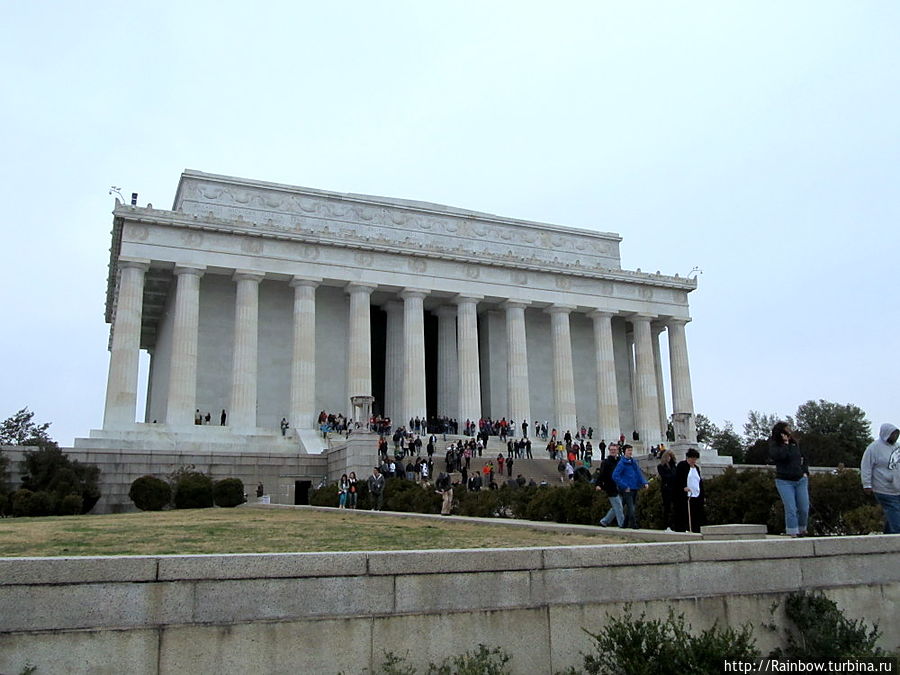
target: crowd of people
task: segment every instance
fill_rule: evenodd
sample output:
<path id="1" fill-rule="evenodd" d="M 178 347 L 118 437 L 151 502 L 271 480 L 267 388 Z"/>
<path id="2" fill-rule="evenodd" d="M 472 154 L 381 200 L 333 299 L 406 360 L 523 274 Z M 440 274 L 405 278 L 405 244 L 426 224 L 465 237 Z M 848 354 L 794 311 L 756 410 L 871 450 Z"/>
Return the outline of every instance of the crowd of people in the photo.
<path id="1" fill-rule="evenodd" d="M 637 528 L 637 506 L 640 493 L 650 486 L 633 455 L 634 447 L 626 442 L 624 434 L 609 444 L 602 438 L 595 448 L 592 443 L 593 429 L 581 427 L 574 436 L 567 430 L 563 435 L 535 421 L 537 437 L 547 436 L 547 456 L 557 461 L 561 481 L 587 480 L 606 495 L 611 506 L 599 525 Z M 498 480 L 521 485 L 536 484 L 519 474 L 513 479 L 514 467 L 520 459 L 533 459 L 527 421 L 519 427 L 505 418 L 495 421 L 485 417 L 476 424 L 467 419 L 464 437 L 450 442 L 444 449 L 444 468 L 433 481 L 437 492 L 443 496 L 443 512 L 449 513 L 454 486 L 465 490 L 498 489 Z M 368 480 L 375 510 L 381 506 L 385 481 L 398 476 L 430 486 L 434 474 L 434 457 L 439 443 L 437 433 L 452 432 L 454 419 L 436 418 L 434 426 L 414 417 L 409 426 L 392 429 L 389 418 L 372 418 L 372 428 L 384 432 L 378 440 L 379 465 Z M 689 448 L 681 461 L 661 442 L 648 453 L 658 461 L 656 473 L 660 482 L 665 529 L 674 532 L 699 532 L 705 521 L 703 478 L 697 449 Z M 809 468 L 806 456 L 786 422 L 777 422 L 769 437 L 769 458 L 775 469 L 775 486 L 784 507 L 785 533 L 793 538 L 807 536 L 809 523 Z M 878 439 L 867 448 L 862 459 L 860 473 L 863 489 L 876 498 L 885 513 L 884 533 L 900 533 L 900 431 L 895 425 L 883 424 Z M 339 488 L 341 508 L 356 508 L 356 476 L 352 473 L 341 477 Z M 490 436 L 498 436 L 506 449 L 482 464 L 481 470 L 471 470 L 472 457 L 484 458 Z M 338 429 L 348 421 L 341 415 L 327 415 L 319 420 Z M 394 452 L 392 457 L 387 438 L 391 437 Z M 458 473 L 461 479 L 454 485 L 453 476 Z"/>

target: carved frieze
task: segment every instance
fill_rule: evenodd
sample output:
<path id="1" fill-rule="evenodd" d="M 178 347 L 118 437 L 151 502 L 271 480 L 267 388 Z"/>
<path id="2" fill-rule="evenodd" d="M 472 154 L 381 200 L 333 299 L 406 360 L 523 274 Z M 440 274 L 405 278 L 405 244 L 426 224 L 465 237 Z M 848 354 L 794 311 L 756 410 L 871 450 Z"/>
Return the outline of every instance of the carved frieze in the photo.
<path id="1" fill-rule="evenodd" d="M 382 244 L 390 248 L 405 247 L 440 254 L 463 250 L 480 258 L 574 267 L 588 271 L 592 269 L 618 269 L 618 237 L 587 232 L 565 231 L 550 226 L 498 218 L 486 215 L 474 217 L 455 212 L 441 213 L 433 211 L 439 206 L 394 200 L 386 204 L 369 203 L 362 197 L 343 197 L 329 193 L 315 194 L 299 194 L 265 185 L 231 184 L 184 176 L 179 208 L 187 213 L 202 213 L 208 218 L 227 219 L 272 231 L 304 233 L 321 237 Z M 569 258 L 578 253 L 577 261 Z"/>

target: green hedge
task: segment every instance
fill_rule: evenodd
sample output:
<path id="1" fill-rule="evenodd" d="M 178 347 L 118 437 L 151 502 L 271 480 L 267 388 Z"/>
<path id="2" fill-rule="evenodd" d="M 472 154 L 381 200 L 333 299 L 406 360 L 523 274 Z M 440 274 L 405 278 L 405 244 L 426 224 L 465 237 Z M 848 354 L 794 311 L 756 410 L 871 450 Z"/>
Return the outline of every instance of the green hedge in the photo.
<path id="1" fill-rule="evenodd" d="M 168 506 L 172 498 L 172 490 L 168 482 L 151 475 L 146 475 L 134 480 L 130 487 L 129 497 L 138 509 L 145 511 L 159 511 Z"/>
<path id="2" fill-rule="evenodd" d="M 596 524 L 609 508 L 609 499 L 591 484 L 577 482 L 566 486 L 529 486 L 512 488 L 505 485 L 496 490 L 467 491 L 460 486 L 454 488 L 454 514 L 479 517 L 513 517 L 530 520 L 577 524 Z M 722 475 L 704 480 L 706 518 L 707 524 L 753 523 L 766 525 L 768 533 L 784 532 L 783 508 L 775 487 L 773 472 L 757 469 L 739 471 L 730 466 Z M 810 479 L 810 532 L 817 535 L 864 534 L 883 529 L 881 508 L 861 490 L 858 472 L 842 471 L 834 474 L 815 474 Z M 407 512 L 436 513 L 440 511 L 440 498 L 433 490 L 401 478 L 387 480 L 384 510 Z M 637 509 L 639 527 L 649 529 L 664 529 L 660 481 L 654 477 L 648 490 L 639 492 Z M 337 485 L 331 484 L 311 493 L 310 503 L 314 505 L 336 507 L 338 503 Z M 366 481 L 359 482 L 358 509 L 368 509 L 370 505 Z"/>

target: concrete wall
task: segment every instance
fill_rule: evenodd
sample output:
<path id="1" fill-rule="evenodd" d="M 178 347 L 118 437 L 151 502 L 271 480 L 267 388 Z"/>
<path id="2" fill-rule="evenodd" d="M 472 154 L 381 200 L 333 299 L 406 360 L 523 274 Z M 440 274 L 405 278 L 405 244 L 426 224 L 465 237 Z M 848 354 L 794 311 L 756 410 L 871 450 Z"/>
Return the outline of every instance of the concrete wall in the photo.
<path id="1" fill-rule="evenodd" d="M 215 480 L 232 477 L 241 479 L 250 498 L 254 497 L 257 484 L 262 482 L 266 492 L 274 503 L 294 504 L 294 480 L 311 480 L 316 485 L 325 473 L 329 473 L 327 456 L 271 453 L 197 452 L 110 450 L 63 449 L 69 459 L 96 465 L 101 469 L 100 484 L 102 497 L 91 513 L 102 514 L 136 510 L 128 495 L 131 483 L 142 475 L 153 475 L 164 479 L 177 469 L 192 465 L 198 470 L 209 475 Z M 10 461 L 11 484 L 17 488 L 20 484 L 19 463 L 25 458 L 22 448 L 8 446 L 3 449 Z M 371 469 L 372 459 L 364 463 Z M 378 456 L 373 449 L 372 457 Z"/>
<path id="2" fill-rule="evenodd" d="M 878 623 L 885 634 L 881 645 L 895 652 L 900 646 L 896 609 L 900 596 L 900 536 L 618 545 L 547 548 L 353 553 L 122 557 L 67 559 L 38 558 L 0 559 L 0 672 L 18 672 L 29 662 L 41 672 L 144 673 L 208 672 L 237 673 L 357 673 L 380 666 L 384 651 L 406 654 L 419 667 L 482 644 L 501 646 L 513 656 L 510 666 L 514 673 L 549 673 L 582 663 L 579 653 L 592 647 L 581 627 L 598 632 L 609 613 L 617 614 L 630 602 L 634 612 L 663 617 L 671 606 L 699 630 L 717 621 L 735 625 L 750 621 L 763 652 L 776 645 L 777 635 L 759 627 L 764 623 L 784 624 L 782 611 L 771 612 L 772 603 L 799 589 L 822 589 L 852 617 Z"/>

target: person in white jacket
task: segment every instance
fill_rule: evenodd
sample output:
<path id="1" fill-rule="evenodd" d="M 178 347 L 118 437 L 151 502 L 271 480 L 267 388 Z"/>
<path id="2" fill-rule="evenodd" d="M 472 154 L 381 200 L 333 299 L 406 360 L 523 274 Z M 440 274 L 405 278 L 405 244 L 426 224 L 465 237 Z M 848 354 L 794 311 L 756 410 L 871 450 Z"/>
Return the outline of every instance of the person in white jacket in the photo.
<path id="1" fill-rule="evenodd" d="M 869 494 L 873 494 L 882 507 L 885 517 L 884 534 L 900 534 L 900 446 L 897 442 L 900 432 L 894 424 L 886 423 L 881 425 L 878 439 L 868 446 L 861 460 L 860 475 L 864 491 Z"/>

